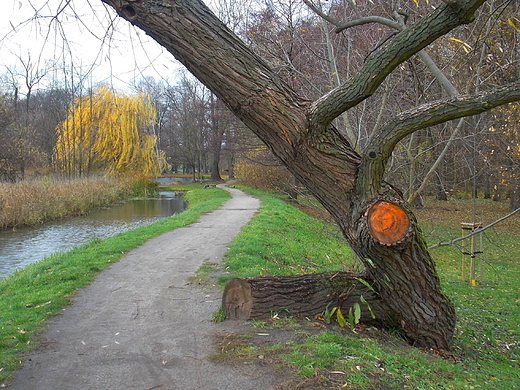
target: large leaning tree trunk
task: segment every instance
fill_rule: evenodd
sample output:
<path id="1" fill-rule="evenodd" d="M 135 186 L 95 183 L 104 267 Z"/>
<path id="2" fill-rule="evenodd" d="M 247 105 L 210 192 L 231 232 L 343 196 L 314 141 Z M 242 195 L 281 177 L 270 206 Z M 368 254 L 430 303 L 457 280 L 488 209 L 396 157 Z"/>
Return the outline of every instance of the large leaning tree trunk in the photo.
<path id="1" fill-rule="evenodd" d="M 142 29 L 175 56 L 192 73 L 225 103 L 272 151 L 331 214 L 342 230 L 351 247 L 362 260 L 374 285 L 389 308 L 394 311 L 403 330 L 414 345 L 439 349 L 449 349 L 455 326 L 454 307 L 442 292 L 436 270 L 414 216 L 399 192 L 383 180 L 386 164 L 397 142 L 415 131 L 450 120 L 479 113 L 500 105 L 520 99 L 520 87 L 517 82 L 484 94 L 460 97 L 431 103 L 400 114 L 380 128 L 360 155 L 332 124 L 333 120 L 369 97 L 395 68 L 438 38 L 461 24 L 469 23 L 484 0 L 447 0 L 429 14 L 388 39 L 368 55 L 361 69 L 345 83 L 314 102 L 304 101 L 285 83 L 199 0 L 101 0 L 114 8 L 120 16 Z"/>

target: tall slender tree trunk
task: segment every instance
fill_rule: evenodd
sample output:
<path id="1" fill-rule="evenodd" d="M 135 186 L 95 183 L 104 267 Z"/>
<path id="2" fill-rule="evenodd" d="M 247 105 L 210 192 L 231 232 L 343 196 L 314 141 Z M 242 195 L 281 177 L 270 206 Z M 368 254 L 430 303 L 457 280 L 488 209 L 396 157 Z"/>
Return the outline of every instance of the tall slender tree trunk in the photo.
<path id="1" fill-rule="evenodd" d="M 215 181 L 222 181 L 220 174 L 220 161 L 224 131 L 221 126 L 217 112 L 217 106 L 219 103 L 212 94 L 210 99 L 211 133 L 211 143 L 212 161 L 210 169 L 211 173 L 210 180 Z"/>

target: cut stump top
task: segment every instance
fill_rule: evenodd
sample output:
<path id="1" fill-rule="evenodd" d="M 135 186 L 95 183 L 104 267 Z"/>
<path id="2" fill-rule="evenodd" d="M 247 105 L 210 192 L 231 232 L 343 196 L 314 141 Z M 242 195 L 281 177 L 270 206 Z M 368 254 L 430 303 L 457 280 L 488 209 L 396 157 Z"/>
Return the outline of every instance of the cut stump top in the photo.
<path id="1" fill-rule="evenodd" d="M 374 240 L 383 245 L 394 245 L 402 242 L 406 235 L 410 224 L 410 220 L 406 211 L 400 205 L 386 201 L 379 201 L 370 207 L 367 218 L 370 232 Z"/>

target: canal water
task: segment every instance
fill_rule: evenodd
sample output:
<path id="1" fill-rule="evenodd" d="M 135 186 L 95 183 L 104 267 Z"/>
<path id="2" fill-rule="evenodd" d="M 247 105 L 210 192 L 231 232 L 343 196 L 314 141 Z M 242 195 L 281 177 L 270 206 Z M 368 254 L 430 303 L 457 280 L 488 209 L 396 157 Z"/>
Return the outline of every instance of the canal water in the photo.
<path id="1" fill-rule="evenodd" d="M 30 264 L 41 260 L 45 257 L 57 252 L 64 252 L 95 238 L 106 238 L 116 234 L 150 224 L 160 219 L 182 212 L 185 208 L 185 203 L 182 197 L 173 192 L 160 192 L 159 197 L 154 199 L 132 200 L 119 205 L 93 212 L 87 215 L 43 224 L 35 227 L 26 227 L 15 230 L 0 231 L 0 278 L 5 277 L 13 272 Z"/>

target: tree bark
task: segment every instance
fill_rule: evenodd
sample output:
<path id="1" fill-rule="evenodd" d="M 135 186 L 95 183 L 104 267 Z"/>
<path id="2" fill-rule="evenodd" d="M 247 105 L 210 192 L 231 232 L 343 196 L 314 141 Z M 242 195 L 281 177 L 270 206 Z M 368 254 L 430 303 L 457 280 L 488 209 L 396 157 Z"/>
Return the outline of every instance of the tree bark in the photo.
<path id="1" fill-rule="evenodd" d="M 323 313 L 327 307 L 331 308 L 338 307 L 345 316 L 356 303 L 360 304 L 361 310 L 360 322 L 367 323 L 376 323 L 390 327 L 396 324 L 392 311 L 385 303 L 377 293 L 358 280 L 368 278 L 365 273 L 358 274 L 347 272 L 326 272 L 328 273 L 274 277 L 238 278 L 230 279 L 226 284 L 222 300 L 222 307 L 226 314 L 226 319 L 237 320 L 264 319 L 271 317 L 279 312 L 284 312 L 288 315 L 298 318 L 314 318 L 318 315 Z M 361 303 L 361 296 L 368 304 Z"/>
<path id="2" fill-rule="evenodd" d="M 397 142 L 413 132 L 435 124 L 485 111 L 496 106 L 520 99 L 520 84 L 516 83 L 489 93 L 440 101 L 400 114 L 380 128 L 360 155 L 331 124 L 334 119 L 370 96 L 395 68 L 439 37 L 460 25 L 471 21 L 475 12 L 485 0 L 452 0 L 444 2 L 432 12 L 391 37 L 369 54 L 360 70 L 345 83 L 312 103 L 301 98 L 260 58 L 216 18 L 200 0 L 165 0 L 159 1 L 121 0 L 101 0 L 113 7 L 121 16 L 142 29 L 170 52 L 229 107 L 272 151 L 333 216 L 352 248 L 363 262 L 384 302 L 393 310 L 398 321 L 412 342 L 419 346 L 443 349 L 450 348 L 455 322 L 454 307 L 442 292 L 434 265 L 412 212 L 404 202 L 400 193 L 382 182 L 386 164 Z M 367 217 L 372 206 L 380 202 L 387 202 L 401 209 L 409 223 L 403 235 L 397 240 L 386 241 L 371 231 Z"/>

